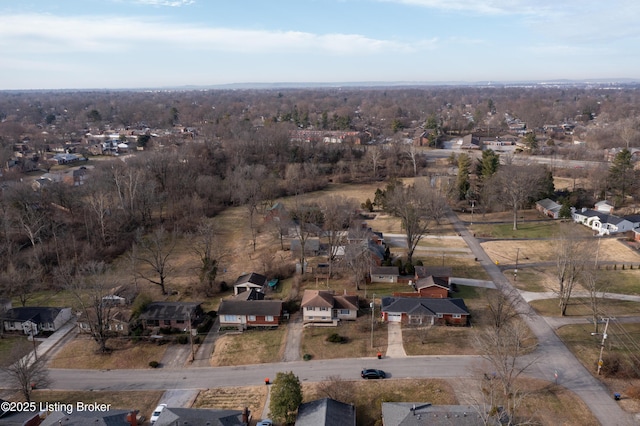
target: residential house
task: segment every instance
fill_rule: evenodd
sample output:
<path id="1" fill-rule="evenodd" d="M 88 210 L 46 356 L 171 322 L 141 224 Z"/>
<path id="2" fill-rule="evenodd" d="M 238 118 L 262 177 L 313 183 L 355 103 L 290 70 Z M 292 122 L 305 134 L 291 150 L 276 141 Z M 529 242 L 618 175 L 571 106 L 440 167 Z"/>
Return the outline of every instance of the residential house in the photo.
<path id="1" fill-rule="evenodd" d="M 129 334 L 130 328 L 131 311 L 129 309 L 118 307 L 114 307 L 103 312 L 103 315 L 109 319 L 102 320 L 105 322 L 106 329 L 115 334 L 125 336 Z M 95 309 L 87 309 L 86 311 L 82 311 L 77 320 L 78 329 L 80 333 L 91 333 L 91 324 L 96 324 L 98 322 Z"/>
<path id="2" fill-rule="evenodd" d="M 320 239 L 316 237 L 312 237 L 305 240 L 304 251 L 305 256 L 317 256 L 320 251 Z M 300 239 L 296 238 L 291 240 L 290 245 L 290 250 L 294 253 L 295 257 L 300 255 L 302 245 Z"/>
<path id="3" fill-rule="evenodd" d="M 325 398 L 301 404 L 298 408 L 298 411 L 295 426 L 356 426 L 356 410 L 354 405 L 348 404 L 329 398 Z"/>
<path id="4" fill-rule="evenodd" d="M 399 275 L 399 268 L 392 266 L 372 266 L 370 269 L 370 279 L 373 284 L 377 282 L 382 283 L 397 283 Z"/>
<path id="5" fill-rule="evenodd" d="M 414 269 L 415 273 L 414 277 L 416 281 L 422 278 L 425 278 L 429 276 L 435 276 L 445 278 L 449 280 L 452 275 L 452 268 L 447 266 L 415 266 Z"/>
<path id="6" fill-rule="evenodd" d="M 42 426 L 84 426 L 88 425 L 103 426 L 136 426 L 143 423 L 139 423 L 137 411 L 112 409 L 101 411 L 76 410 L 75 404 L 70 404 L 73 409 L 61 411 L 55 411 L 49 414 L 40 424 Z"/>
<path id="7" fill-rule="evenodd" d="M 283 302 L 279 300 L 240 300 L 234 298 L 222 300 L 218 309 L 218 315 L 221 327 L 236 327 L 241 330 L 245 330 L 251 327 L 277 327 L 280 323 L 283 310 Z"/>
<path id="8" fill-rule="evenodd" d="M 301 305 L 303 313 L 303 323 L 317 325 L 332 325 L 336 326 L 340 320 L 354 320 L 357 318 L 358 306 L 358 295 L 335 295 L 332 291 L 324 290 L 305 290 L 302 300 Z"/>
<path id="9" fill-rule="evenodd" d="M 191 327 L 195 327 L 202 321 L 204 314 L 200 303 L 196 302 L 151 302 L 139 316 L 143 329 L 151 329 L 159 327 L 186 330 Z"/>
<path id="10" fill-rule="evenodd" d="M 621 217 L 584 208 L 580 210 L 573 210 L 572 215 L 574 221 L 589 227 L 599 235 L 610 235 L 622 233 L 630 231 L 640 226 L 640 215 L 632 215 Z"/>
<path id="11" fill-rule="evenodd" d="M 417 297 L 432 298 L 438 298 L 443 299 L 449 297 L 450 287 L 450 277 L 441 277 L 429 276 L 425 278 L 418 279 L 414 285 L 416 292 L 419 296 Z"/>
<path id="12" fill-rule="evenodd" d="M 51 307 L 18 307 L 7 310 L 3 317 L 3 325 L 5 331 L 20 331 L 28 335 L 32 334 L 36 335 L 42 332 L 54 332 L 71 319 L 71 308 Z"/>
<path id="13" fill-rule="evenodd" d="M 247 291 L 253 288 L 257 290 L 264 290 L 265 285 L 267 281 L 266 277 L 260 274 L 252 272 L 253 273 L 244 274 L 237 278 L 236 282 L 234 284 L 234 295 Z"/>
<path id="14" fill-rule="evenodd" d="M 155 426 L 195 425 L 200 426 L 210 425 L 231 426 L 247 426 L 251 420 L 251 412 L 246 408 L 243 410 L 202 409 L 188 408 L 166 407 L 162 411 L 154 425 Z"/>
<path id="15" fill-rule="evenodd" d="M 382 319 L 389 322 L 400 322 L 412 325 L 468 325 L 469 317 L 470 313 L 462 299 L 409 298 L 405 297 L 384 297 L 382 300 Z"/>
<path id="16" fill-rule="evenodd" d="M 473 150 L 477 150 L 482 148 L 480 139 L 472 134 L 468 134 L 461 138 L 457 143 L 460 149 Z"/>
<path id="17" fill-rule="evenodd" d="M 491 425 L 496 426 L 501 424 L 496 420 L 489 423 L 485 423 L 485 419 L 478 412 L 476 407 L 469 405 L 433 405 L 429 403 L 417 402 L 382 402 L 382 425 L 387 426 L 481 426 Z"/>
<path id="18" fill-rule="evenodd" d="M 633 237 L 634 241 L 640 242 L 640 228 L 638 228 L 633 230 Z"/>
<path id="19" fill-rule="evenodd" d="M 558 219 L 560 211 L 563 206 L 548 198 L 544 199 L 536 202 L 536 209 L 541 213 L 546 216 L 554 219 Z"/>
<path id="20" fill-rule="evenodd" d="M 603 200 L 596 203 L 595 202 L 594 209 L 596 211 L 601 212 L 609 214 L 613 213 L 614 207 L 614 206 L 607 201 Z"/>

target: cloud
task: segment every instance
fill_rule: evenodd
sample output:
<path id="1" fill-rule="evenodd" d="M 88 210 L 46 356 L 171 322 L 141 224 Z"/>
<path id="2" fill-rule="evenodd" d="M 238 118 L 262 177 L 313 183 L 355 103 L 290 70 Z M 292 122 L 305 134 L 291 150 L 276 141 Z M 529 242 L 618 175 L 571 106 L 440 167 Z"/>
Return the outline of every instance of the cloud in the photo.
<path id="1" fill-rule="evenodd" d="M 235 53 L 285 53 L 314 51 L 319 53 L 341 55 L 364 55 L 385 52 L 413 52 L 434 47 L 436 39 L 419 40 L 408 42 L 370 38 L 362 35 L 335 33 L 323 34 L 295 31 L 274 31 L 208 27 L 200 25 L 176 24 L 162 19 L 99 16 L 66 17 L 38 14 L 0 16 L 0 53 L 65 53 L 82 52 L 101 53 L 130 51 L 143 48 L 148 49 L 166 50 L 171 47 L 185 51 L 223 51 Z"/>
<path id="2" fill-rule="evenodd" d="M 521 0 L 378 0 L 378 1 L 443 10 L 447 11 L 466 12 L 473 14 L 491 15 L 532 14 L 537 14 L 548 7 L 545 3 L 554 4 L 548 0 L 538 0 L 533 6 L 531 1 Z"/>

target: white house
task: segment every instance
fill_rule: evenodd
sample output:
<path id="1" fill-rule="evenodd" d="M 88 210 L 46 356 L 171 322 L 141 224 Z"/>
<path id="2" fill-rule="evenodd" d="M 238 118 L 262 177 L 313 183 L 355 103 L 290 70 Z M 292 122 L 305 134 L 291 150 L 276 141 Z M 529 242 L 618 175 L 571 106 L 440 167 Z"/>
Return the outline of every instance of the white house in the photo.
<path id="1" fill-rule="evenodd" d="M 614 211 L 614 206 L 609 203 L 608 201 L 604 200 L 600 201 L 595 204 L 594 209 L 599 212 L 602 212 L 610 214 Z"/>
<path id="2" fill-rule="evenodd" d="M 398 283 L 399 269 L 400 268 L 392 266 L 373 266 L 370 270 L 370 278 L 372 283 L 376 282 L 391 283 Z"/>
<path id="3" fill-rule="evenodd" d="M 32 333 L 35 335 L 41 332 L 54 332 L 71 319 L 71 308 L 41 307 L 18 307 L 7 310 L 3 319 L 3 326 L 5 331 L 20 331 L 28 335 Z"/>

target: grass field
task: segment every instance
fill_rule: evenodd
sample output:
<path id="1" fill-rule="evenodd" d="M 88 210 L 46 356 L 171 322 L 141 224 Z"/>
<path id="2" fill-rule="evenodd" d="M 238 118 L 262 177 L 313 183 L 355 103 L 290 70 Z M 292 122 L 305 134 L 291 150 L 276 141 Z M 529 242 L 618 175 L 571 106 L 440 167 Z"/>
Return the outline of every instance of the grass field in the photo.
<path id="1" fill-rule="evenodd" d="M 247 364 L 266 363 L 277 362 L 281 360 L 284 349 L 286 332 L 286 326 L 282 326 L 277 329 L 271 330 L 252 329 L 239 333 L 231 333 L 222 335 L 216 342 L 214 353 L 211 359 L 211 366 L 231 366 Z"/>
<path id="2" fill-rule="evenodd" d="M 100 354 L 96 352 L 98 348 L 96 344 L 89 336 L 79 336 L 65 345 L 50 361 L 49 366 L 53 368 L 74 368 L 97 369 L 124 369 L 149 368 L 149 361 L 160 361 L 168 346 L 147 342 L 136 342 L 125 339 L 110 339 L 106 345 L 113 350 L 108 354 Z"/>
<path id="3" fill-rule="evenodd" d="M 361 314 L 356 321 L 341 321 L 337 327 L 310 327 L 303 330 L 301 350 L 303 354 L 309 354 L 314 359 L 325 359 L 371 357 L 375 357 L 377 352 L 386 350 L 388 340 L 387 325 L 376 321 L 374 323 L 373 348 L 371 344 L 371 315 Z M 347 340 L 343 343 L 333 343 L 327 341 L 327 336 L 336 333 Z"/>
<path id="4" fill-rule="evenodd" d="M 261 418 L 267 397 L 267 388 L 263 386 L 236 387 L 207 389 L 200 392 L 193 405 L 193 408 L 210 408 L 230 410 L 242 410 L 247 406 L 253 418 L 257 419 Z"/>
<path id="5" fill-rule="evenodd" d="M 627 301 L 612 299 L 600 299 L 598 303 L 599 311 L 617 315 L 618 316 L 634 316 L 640 314 L 640 302 Z M 553 317 L 560 315 L 557 297 L 550 299 L 534 300 L 529 303 L 540 315 Z M 567 307 L 566 316 L 591 316 L 592 312 L 589 303 L 589 299 L 583 298 L 572 297 Z"/>

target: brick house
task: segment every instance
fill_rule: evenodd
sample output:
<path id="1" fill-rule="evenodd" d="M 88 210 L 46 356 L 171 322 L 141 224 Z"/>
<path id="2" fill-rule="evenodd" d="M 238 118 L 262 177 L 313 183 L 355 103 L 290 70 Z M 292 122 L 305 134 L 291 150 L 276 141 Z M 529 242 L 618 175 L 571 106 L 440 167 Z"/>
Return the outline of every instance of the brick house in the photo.
<path id="1" fill-rule="evenodd" d="M 382 300 L 382 317 L 384 321 L 391 322 L 400 322 L 411 325 L 455 325 L 464 326 L 468 325 L 469 317 L 470 314 L 463 300 L 464 299 L 444 299 L 422 298 L 392 297 L 384 297 Z"/>
<path id="2" fill-rule="evenodd" d="M 218 311 L 218 315 L 221 327 L 236 327 L 242 330 L 253 327 L 277 327 L 280 323 L 283 310 L 283 302 L 279 300 L 252 300 L 226 299 L 221 301 Z"/>
<path id="3" fill-rule="evenodd" d="M 203 319 L 204 313 L 201 307 L 201 303 L 195 302 L 152 302 L 146 307 L 145 311 L 140 314 L 139 318 L 144 329 L 151 329 L 156 327 L 169 328 L 184 330 L 189 328 L 189 319 L 191 322 L 191 327 L 196 327 Z"/>

